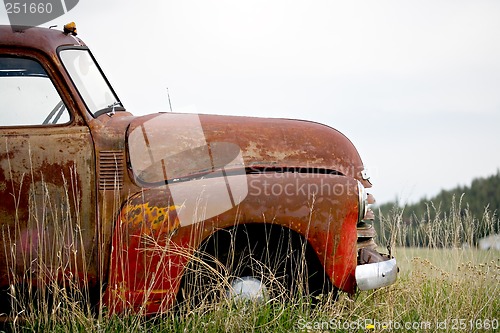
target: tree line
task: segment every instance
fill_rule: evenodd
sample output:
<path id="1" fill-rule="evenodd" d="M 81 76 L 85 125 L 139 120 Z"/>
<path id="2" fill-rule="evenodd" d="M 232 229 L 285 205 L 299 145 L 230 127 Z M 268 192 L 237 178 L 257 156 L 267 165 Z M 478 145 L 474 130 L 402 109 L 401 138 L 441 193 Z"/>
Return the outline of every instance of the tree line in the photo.
<path id="1" fill-rule="evenodd" d="M 387 203 L 373 207 L 377 217 L 374 224 L 381 238 L 388 240 L 392 238 L 393 244 L 404 246 L 423 246 L 452 247 L 465 245 L 472 246 L 477 245 L 478 240 L 489 235 L 499 233 L 500 191 L 500 169 L 496 174 L 483 178 L 477 178 L 472 181 L 470 186 L 459 186 L 450 190 L 443 190 L 431 199 L 423 198 L 416 203 L 404 205 L 397 201 Z"/>

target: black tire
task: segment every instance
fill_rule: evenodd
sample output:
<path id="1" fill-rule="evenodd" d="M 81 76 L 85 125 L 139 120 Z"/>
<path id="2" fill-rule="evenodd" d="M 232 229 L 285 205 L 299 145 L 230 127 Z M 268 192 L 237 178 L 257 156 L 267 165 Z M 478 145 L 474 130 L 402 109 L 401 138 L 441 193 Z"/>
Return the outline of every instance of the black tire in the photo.
<path id="1" fill-rule="evenodd" d="M 265 287 L 265 298 L 282 302 L 304 296 L 316 296 L 322 293 L 326 294 L 332 290 L 331 284 L 314 252 L 301 236 L 291 230 L 277 226 L 250 224 L 236 227 L 229 230 L 222 230 L 209 237 L 202 245 L 199 252 L 189 265 L 182 281 L 178 299 L 180 304 L 196 307 L 203 305 L 217 304 L 220 300 L 227 299 L 230 294 L 231 284 L 243 278 L 258 279 Z"/>

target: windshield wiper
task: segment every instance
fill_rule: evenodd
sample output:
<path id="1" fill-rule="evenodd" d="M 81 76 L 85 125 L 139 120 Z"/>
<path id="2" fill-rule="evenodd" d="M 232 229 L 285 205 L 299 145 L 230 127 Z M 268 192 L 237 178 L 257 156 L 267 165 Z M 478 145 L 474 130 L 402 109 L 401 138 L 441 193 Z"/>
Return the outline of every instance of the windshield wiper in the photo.
<path id="1" fill-rule="evenodd" d="M 111 116 L 112 115 L 116 112 L 114 111 L 125 111 L 125 109 L 120 102 L 117 101 L 113 103 L 104 108 L 97 111 L 93 113 L 94 117 L 96 117 L 96 118 L 103 114 L 108 114 L 109 112 Z"/>

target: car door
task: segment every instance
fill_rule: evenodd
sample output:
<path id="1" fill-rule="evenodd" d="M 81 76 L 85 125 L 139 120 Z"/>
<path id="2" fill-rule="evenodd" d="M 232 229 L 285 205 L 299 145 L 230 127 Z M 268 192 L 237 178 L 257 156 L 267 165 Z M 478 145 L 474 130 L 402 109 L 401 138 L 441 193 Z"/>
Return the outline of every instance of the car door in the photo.
<path id="1" fill-rule="evenodd" d="M 91 279 L 87 274 L 95 274 L 95 264 L 92 259 L 95 239 L 95 160 L 91 134 L 80 115 L 67 106 L 73 104 L 57 72 L 46 58 L 31 53 L 27 57 L 18 51 L 12 54 L 0 53 L 0 288 L 27 282 L 46 283 L 66 281 L 79 281 Z"/>

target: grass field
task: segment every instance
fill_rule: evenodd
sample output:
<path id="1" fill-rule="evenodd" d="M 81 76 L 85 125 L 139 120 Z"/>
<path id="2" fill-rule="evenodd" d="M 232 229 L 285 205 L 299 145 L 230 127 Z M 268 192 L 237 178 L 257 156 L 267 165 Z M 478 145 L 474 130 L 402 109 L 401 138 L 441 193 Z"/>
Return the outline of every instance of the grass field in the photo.
<path id="1" fill-rule="evenodd" d="M 329 295 L 324 295 L 313 306 L 308 299 L 299 299 L 285 304 L 271 301 L 264 303 L 230 303 L 225 301 L 179 315 L 176 311 L 153 317 L 129 316 L 113 317 L 93 315 L 83 303 L 72 301 L 62 297 L 57 307 L 50 310 L 41 308 L 39 314 L 31 315 L 24 323 L 17 322 L 9 328 L 15 332 L 149 332 L 281 332 L 350 332 L 491 332 L 500 331 L 500 252 L 493 250 L 485 251 L 470 247 L 461 248 L 428 246 L 424 248 L 395 247 L 393 253 L 397 259 L 400 270 L 398 280 L 394 285 L 374 291 L 360 292 L 352 297 L 341 293 L 336 301 Z M 462 217 L 461 224 L 474 223 L 474 218 Z M 18 310 L 21 314 L 31 305 L 19 304 Z M 442 221 L 441 226 L 447 225 L 446 221 Z M 496 219 L 488 217 L 492 222 Z"/>

